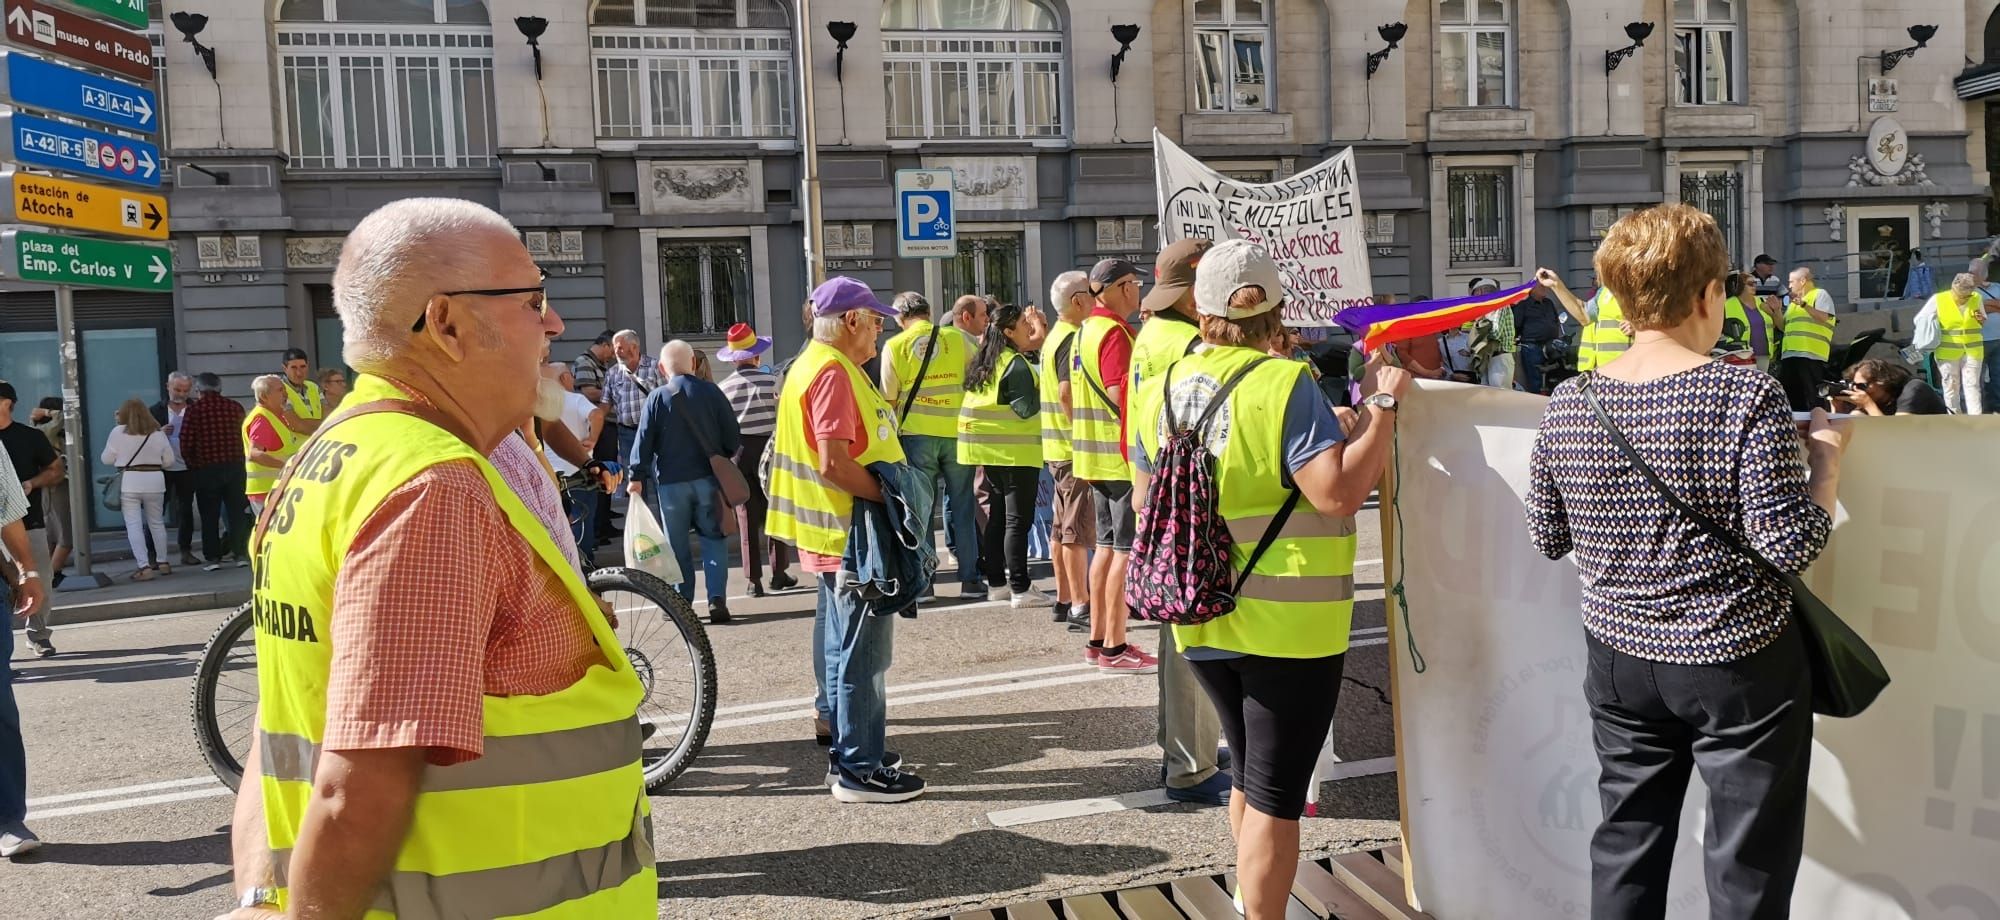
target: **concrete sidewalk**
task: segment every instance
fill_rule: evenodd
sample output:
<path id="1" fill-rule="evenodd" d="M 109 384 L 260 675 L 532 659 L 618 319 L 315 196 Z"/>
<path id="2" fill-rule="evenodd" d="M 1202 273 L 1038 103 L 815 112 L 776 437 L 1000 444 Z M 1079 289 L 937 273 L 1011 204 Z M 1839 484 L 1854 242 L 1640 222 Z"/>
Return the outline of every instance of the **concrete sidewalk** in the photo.
<path id="1" fill-rule="evenodd" d="M 56 625 L 90 622 L 236 606 L 248 601 L 250 594 L 250 569 L 227 566 L 215 572 L 205 572 L 198 566 L 173 565 L 173 574 L 138 583 L 127 578 L 134 570 L 133 557 L 122 532 L 92 533 L 92 574 L 106 576 L 106 586 L 99 587 L 94 578 L 78 578 L 73 562 L 63 584 L 52 597 Z M 179 559 L 177 548 L 168 558 Z"/>

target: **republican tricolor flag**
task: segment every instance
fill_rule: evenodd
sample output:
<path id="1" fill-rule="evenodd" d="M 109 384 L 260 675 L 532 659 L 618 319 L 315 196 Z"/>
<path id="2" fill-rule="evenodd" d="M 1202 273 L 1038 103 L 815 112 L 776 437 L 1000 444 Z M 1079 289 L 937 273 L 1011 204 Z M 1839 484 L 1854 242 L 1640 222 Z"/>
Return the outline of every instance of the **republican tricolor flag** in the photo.
<path id="1" fill-rule="evenodd" d="M 1360 338 L 1363 349 L 1371 352 L 1383 345 L 1456 328 L 1500 309 L 1509 308 L 1525 299 L 1536 282 L 1530 282 L 1514 288 L 1465 297 L 1397 304 L 1380 304 L 1346 308 L 1335 314 L 1335 322 Z"/>

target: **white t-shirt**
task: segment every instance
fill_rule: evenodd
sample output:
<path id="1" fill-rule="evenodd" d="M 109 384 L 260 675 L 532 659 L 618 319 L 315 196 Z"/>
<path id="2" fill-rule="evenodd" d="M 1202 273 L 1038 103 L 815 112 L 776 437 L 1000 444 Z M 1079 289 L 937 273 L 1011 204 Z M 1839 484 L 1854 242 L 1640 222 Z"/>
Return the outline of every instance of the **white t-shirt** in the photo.
<path id="1" fill-rule="evenodd" d="M 164 467 L 176 461 L 175 453 L 165 431 L 156 431 L 147 436 L 131 435 L 121 426 L 115 426 L 108 436 L 100 461 L 111 469 L 118 469 L 130 465 L 155 465 Z M 166 484 L 163 472 L 130 470 L 124 473 L 120 486 L 121 491 L 138 494 L 166 492 Z"/>
<path id="2" fill-rule="evenodd" d="M 580 440 L 589 436 L 591 414 L 598 406 L 582 394 L 571 392 L 566 395 L 561 416 L 561 423 Z M 579 468 L 569 463 L 550 449 L 545 455 L 552 467 L 560 474 L 565 476 L 577 473 Z"/>
<path id="3" fill-rule="evenodd" d="M 168 471 L 186 471 L 184 458 L 179 457 L 181 432 L 186 410 L 193 404 L 190 402 L 178 407 L 169 402 L 165 406 L 168 418 L 163 428 L 176 455 L 174 462 L 168 466 Z"/>

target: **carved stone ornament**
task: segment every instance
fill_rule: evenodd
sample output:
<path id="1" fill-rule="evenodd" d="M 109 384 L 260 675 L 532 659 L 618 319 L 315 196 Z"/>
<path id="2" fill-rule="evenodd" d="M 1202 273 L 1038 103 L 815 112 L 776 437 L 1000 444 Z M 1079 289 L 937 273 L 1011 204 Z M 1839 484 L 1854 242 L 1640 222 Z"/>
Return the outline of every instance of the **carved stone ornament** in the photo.
<path id="1" fill-rule="evenodd" d="M 746 167 L 689 166 L 685 167 L 655 164 L 653 185 L 655 192 L 693 201 L 706 201 L 718 198 L 747 187 L 749 181 Z"/>
<path id="2" fill-rule="evenodd" d="M 291 269 L 316 270 L 331 270 L 336 262 L 344 239 L 339 237 L 297 237 L 285 240 L 286 266 Z"/>
<path id="3" fill-rule="evenodd" d="M 1834 242 L 1842 242 L 1846 216 L 1844 206 L 1838 203 L 1833 203 L 1822 209 L 1822 214 L 1828 225 L 1830 239 Z"/>
<path id="4" fill-rule="evenodd" d="M 963 211 L 1022 210 L 1033 208 L 1036 195 L 1034 184 L 1034 161 L 1032 157 L 1012 156 L 955 156 L 923 159 L 925 167 L 950 168 L 954 176 L 954 187 L 959 199 L 956 206 Z"/>
<path id="5" fill-rule="evenodd" d="M 1876 170 L 1865 155 L 1855 155 L 1849 159 L 1850 178 L 1846 187 L 1874 187 L 1907 186 L 1930 187 L 1936 185 L 1927 174 L 1927 168 L 1922 154 L 1909 154 L 1902 170 L 1894 175 L 1884 175 Z"/>
<path id="6" fill-rule="evenodd" d="M 1924 205 L 1923 213 L 1929 225 L 1931 236 L 1934 238 L 1943 235 L 1943 221 L 1950 216 L 1950 204 L 1940 201 L 1932 201 Z"/>

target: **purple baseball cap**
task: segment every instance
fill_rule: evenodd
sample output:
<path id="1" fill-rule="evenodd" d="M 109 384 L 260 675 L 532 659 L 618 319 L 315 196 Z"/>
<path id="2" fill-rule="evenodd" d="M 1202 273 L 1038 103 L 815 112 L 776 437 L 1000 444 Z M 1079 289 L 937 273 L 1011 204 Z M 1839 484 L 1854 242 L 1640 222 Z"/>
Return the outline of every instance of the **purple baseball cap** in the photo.
<path id="1" fill-rule="evenodd" d="M 894 310 L 880 302 L 868 285 L 854 278 L 845 276 L 835 276 L 822 283 L 811 292 L 809 299 L 813 306 L 813 312 L 816 317 L 839 315 L 857 309 L 868 309 L 886 317 L 893 317 L 897 315 Z"/>

